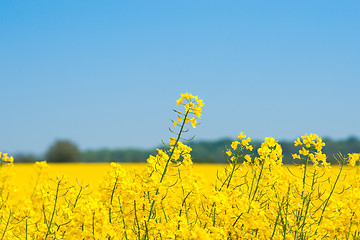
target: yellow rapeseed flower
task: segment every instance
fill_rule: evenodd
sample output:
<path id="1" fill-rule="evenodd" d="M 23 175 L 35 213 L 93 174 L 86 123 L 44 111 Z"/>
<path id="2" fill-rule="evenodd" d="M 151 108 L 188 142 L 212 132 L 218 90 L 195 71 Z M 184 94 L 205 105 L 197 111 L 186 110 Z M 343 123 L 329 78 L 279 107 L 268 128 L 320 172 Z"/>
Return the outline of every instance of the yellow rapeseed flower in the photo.
<path id="1" fill-rule="evenodd" d="M 191 121 L 191 125 L 195 128 L 196 128 L 196 122 L 197 122 L 196 118 L 193 118 L 189 121 Z"/>
<path id="2" fill-rule="evenodd" d="M 233 141 L 231 145 L 231 148 L 234 150 L 236 150 L 237 146 L 241 143 L 237 141 Z"/>
<path id="3" fill-rule="evenodd" d="M 232 151 L 229 149 L 227 149 L 226 153 L 229 157 L 230 156 L 232 155 Z"/>
<path id="4" fill-rule="evenodd" d="M 309 155 L 309 151 L 307 150 L 303 147 L 300 151 L 299 149 L 299 153 L 305 156 Z"/>
<path id="5" fill-rule="evenodd" d="M 302 143 L 300 139 L 301 138 L 297 138 L 294 143 L 296 144 L 294 144 L 295 146 L 302 145 Z"/>
<path id="6" fill-rule="evenodd" d="M 247 137 L 246 136 L 243 132 L 241 132 L 238 137 L 239 140 L 241 140 Z"/>

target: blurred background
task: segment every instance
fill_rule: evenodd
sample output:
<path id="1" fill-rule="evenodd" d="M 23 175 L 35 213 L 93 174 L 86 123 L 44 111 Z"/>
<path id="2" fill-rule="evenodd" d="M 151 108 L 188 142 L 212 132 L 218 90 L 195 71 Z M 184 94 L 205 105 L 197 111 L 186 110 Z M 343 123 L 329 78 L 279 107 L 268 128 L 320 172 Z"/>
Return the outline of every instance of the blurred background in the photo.
<path id="1" fill-rule="evenodd" d="M 292 141 L 301 135 L 315 133 L 324 138 L 328 154 L 360 151 L 359 99 L 360 81 L 360 1 L 237 1 L 61 1 L 19 1 L 5 0 L 0 2 L 0 85 L 1 89 L 0 150 L 15 156 L 15 161 L 31 162 L 36 160 L 97 162 L 102 161 L 129 161 L 144 162 L 149 154 L 171 136 L 168 128 L 176 117 L 172 111 L 181 92 L 189 92 L 202 98 L 205 104 L 200 125 L 193 132 L 197 137 L 192 141 L 194 161 L 224 162 L 223 151 L 241 131 L 254 139 L 257 146 L 267 135 L 283 142 L 284 156 L 290 156 Z M 57 159 L 63 152 L 65 157 Z"/>

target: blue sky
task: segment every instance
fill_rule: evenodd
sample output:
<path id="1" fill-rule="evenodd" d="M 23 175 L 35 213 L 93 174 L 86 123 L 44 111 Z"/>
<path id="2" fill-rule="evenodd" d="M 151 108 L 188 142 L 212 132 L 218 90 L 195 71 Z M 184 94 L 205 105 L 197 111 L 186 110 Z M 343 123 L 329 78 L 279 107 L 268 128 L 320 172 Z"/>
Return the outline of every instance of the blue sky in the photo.
<path id="1" fill-rule="evenodd" d="M 0 151 L 12 153 L 21 152 L 41 154 L 57 139 L 69 139 L 78 145 L 80 149 L 119 148 L 135 147 L 144 148 L 154 147 L 171 136 L 167 128 L 171 125 L 170 119 L 175 117 L 171 110 L 181 92 L 190 92 L 199 96 L 205 103 L 201 124 L 195 131 L 198 140 L 211 140 L 226 137 L 234 138 L 242 131 L 254 139 L 262 139 L 268 135 L 279 139 L 292 139 L 307 133 L 316 133 L 321 136 L 342 139 L 352 136 L 360 137 L 359 111 L 360 71 L 360 1 L 101 1 L 20 1 L 6 0 L 0 2 L 0 83 L 1 90 Z"/>

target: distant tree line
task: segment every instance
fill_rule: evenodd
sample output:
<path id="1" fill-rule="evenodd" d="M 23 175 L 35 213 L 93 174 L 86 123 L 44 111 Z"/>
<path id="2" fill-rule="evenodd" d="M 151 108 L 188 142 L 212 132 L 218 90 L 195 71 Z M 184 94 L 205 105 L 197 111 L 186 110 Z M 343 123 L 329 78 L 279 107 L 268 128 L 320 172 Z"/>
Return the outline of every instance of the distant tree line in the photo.
<path id="1" fill-rule="evenodd" d="M 150 155 L 156 155 L 156 148 L 148 150 L 134 149 L 111 149 L 89 150 L 80 152 L 75 144 L 66 140 L 58 140 L 49 149 L 43 158 L 30 155 L 19 154 L 15 156 L 15 162 L 32 162 L 44 160 L 51 162 L 82 162 L 86 163 L 103 162 L 129 162 L 144 163 L 149 156 Z M 215 141 L 198 141 L 188 143 L 193 148 L 192 155 L 194 163 L 226 163 L 226 159 L 224 155 L 226 148 L 230 148 L 232 140 L 230 139 L 222 139 Z M 329 157 L 327 161 L 333 164 L 337 163 L 334 157 L 339 153 L 346 155 L 349 153 L 360 152 L 360 140 L 354 137 L 349 137 L 348 139 L 335 141 L 329 138 L 325 138 L 323 139 L 326 144 L 322 151 Z M 299 147 L 295 147 L 293 141 L 279 141 L 283 150 L 283 164 L 292 164 L 293 160 L 291 154 L 298 152 Z M 257 150 L 261 145 L 262 141 L 253 141 L 254 151 L 245 153 L 247 153 L 257 157 Z"/>

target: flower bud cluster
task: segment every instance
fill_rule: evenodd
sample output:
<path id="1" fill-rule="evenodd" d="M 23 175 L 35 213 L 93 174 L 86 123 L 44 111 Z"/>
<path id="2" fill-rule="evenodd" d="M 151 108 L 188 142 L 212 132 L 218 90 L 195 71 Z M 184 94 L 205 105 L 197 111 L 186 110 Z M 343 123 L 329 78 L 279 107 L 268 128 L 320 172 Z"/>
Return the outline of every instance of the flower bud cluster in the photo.
<path id="1" fill-rule="evenodd" d="M 186 94 L 181 94 L 181 97 L 176 101 L 176 105 L 183 105 L 185 111 L 175 111 L 180 115 L 177 120 L 172 122 L 175 128 L 177 125 L 181 125 L 182 122 L 185 122 L 185 124 L 189 124 L 189 122 L 195 128 L 197 125 L 197 121 L 196 117 L 201 118 L 202 108 L 204 105 L 203 100 L 202 100 L 197 96 L 195 96 L 190 93 L 184 93 Z M 195 117 L 189 118 L 188 114 L 193 114 Z"/>
<path id="2" fill-rule="evenodd" d="M 350 154 L 349 152 L 348 157 L 348 161 L 350 166 L 354 167 L 356 164 L 356 162 L 358 162 L 360 158 L 360 153 L 354 153 Z"/>
<path id="3" fill-rule="evenodd" d="M 237 159 L 239 156 L 240 151 L 247 150 L 251 151 L 253 150 L 253 146 L 251 144 L 250 146 L 251 138 L 246 136 L 243 132 L 241 132 L 238 137 L 238 140 L 233 141 L 231 144 L 231 148 L 227 149 L 225 153 L 230 158 L 230 162 L 232 163 L 237 161 Z M 246 161 L 251 162 L 251 158 L 249 154 L 246 154 L 244 157 Z"/>
<path id="4" fill-rule="evenodd" d="M 1 165 L 6 164 L 11 164 L 9 165 L 13 164 L 14 159 L 11 155 L 10 158 L 7 153 L 4 153 L 0 152 L 0 157 Z"/>
<path id="5" fill-rule="evenodd" d="M 319 136 L 315 134 L 311 134 L 309 135 L 305 135 L 300 138 L 298 138 L 294 141 L 294 145 L 297 146 L 301 146 L 303 147 L 299 150 L 299 154 L 293 154 L 293 159 L 301 159 L 301 155 L 310 159 L 314 166 L 318 166 L 320 162 L 323 166 L 330 167 L 329 163 L 326 162 L 327 158 L 327 156 L 326 155 L 322 153 L 322 149 L 325 145 L 325 144 Z"/>

